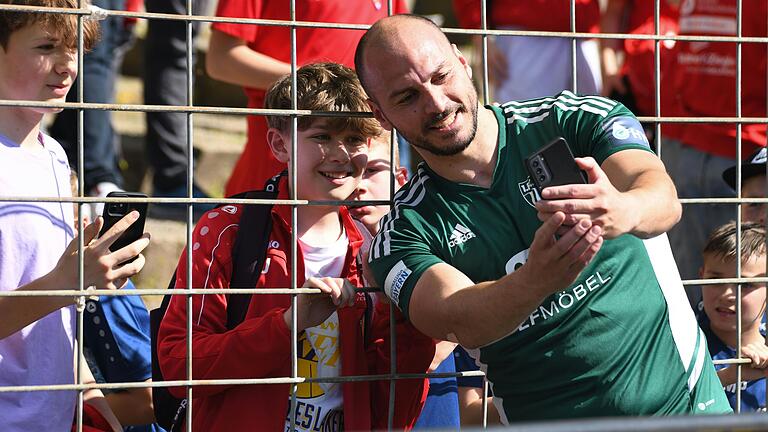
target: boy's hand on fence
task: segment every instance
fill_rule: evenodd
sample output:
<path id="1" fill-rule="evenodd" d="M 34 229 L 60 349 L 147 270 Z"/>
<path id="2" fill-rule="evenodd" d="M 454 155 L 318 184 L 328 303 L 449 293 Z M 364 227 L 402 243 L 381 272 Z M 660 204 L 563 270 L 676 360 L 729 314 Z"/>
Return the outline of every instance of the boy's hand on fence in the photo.
<path id="1" fill-rule="evenodd" d="M 82 232 L 84 245 L 83 249 L 84 283 L 86 287 L 94 286 L 98 288 L 117 289 L 122 287 L 126 282 L 128 278 L 138 273 L 144 267 L 145 259 L 141 253 L 149 243 L 150 239 L 149 233 L 145 233 L 136 241 L 114 252 L 110 251 L 109 247 L 138 219 L 138 212 L 134 211 L 125 216 L 104 234 L 101 238 L 96 238 L 103 224 L 103 218 L 99 217 L 92 223 L 86 226 Z M 76 289 L 78 285 L 78 240 L 76 236 L 69 244 L 53 271 L 58 284 L 61 289 Z M 133 257 L 137 257 L 133 262 L 125 263 Z"/>
<path id="2" fill-rule="evenodd" d="M 298 294 L 297 299 L 297 331 L 302 331 L 307 328 L 322 324 L 337 308 L 354 305 L 355 297 L 355 289 L 347 279 L 326 277 L 322 278 L 311 277 L 305 283 L 302 288 L 317 288 L 322 292 L 318 294 Z M 291 307 L 284 312 L 285 325 L 291 330 Z"/>
<path id="3" fill-rule="evenodd" d="M 747 380 L 753 380 L 765 377 L 768 372 L 768 347 L 763 343 L 755 343 L 751 344 L 748 344 L 742 347 L 742 356 L 749 358 L 753 362 L 742 369 L 742 379 Z"/>

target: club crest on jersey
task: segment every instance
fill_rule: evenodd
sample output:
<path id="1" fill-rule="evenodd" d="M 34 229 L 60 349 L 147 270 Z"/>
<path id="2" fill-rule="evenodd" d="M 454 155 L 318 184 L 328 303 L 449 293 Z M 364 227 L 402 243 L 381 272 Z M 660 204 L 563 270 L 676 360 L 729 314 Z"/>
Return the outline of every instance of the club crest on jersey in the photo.
<path id="1" fill-rule="evenodd" d="M 534 207 L 535 203 L 541 199 L 541 198 L 529 176 L 523 181 L 518 183 L 518 187 L 521 195 L 530 206 Z"/>

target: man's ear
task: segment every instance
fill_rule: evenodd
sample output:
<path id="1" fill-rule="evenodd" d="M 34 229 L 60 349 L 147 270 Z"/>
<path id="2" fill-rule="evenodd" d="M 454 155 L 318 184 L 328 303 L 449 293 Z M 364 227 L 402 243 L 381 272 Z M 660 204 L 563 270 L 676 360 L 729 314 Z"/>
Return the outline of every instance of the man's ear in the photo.
<path id="1" fill-rule="evenodd" d="M 381 125 L 384 129 L 388 131 L 392 131 L 393 127 L 392 125 L 386 118 L 376 102 L 369 98 L 367 99 L 367 103 L 374 117 Z"/>
<path id="2" fill-rule="evenodd" d="M 270 149 L 277 160 L 287 165 L 290 160 L 290 145 L 289 141 L 277 128 L 269 128 L 267 132 L 267 139 Z"/>
<path id="3" fill-rule="evenodd" d="M 408 178 L 408 171 L 406 167 L 400 166 L 400 167 L 396 169 L 394 175 L 395 175 L 395 179 L 400 188 L 401 187 L 407 182 Z"/>
<path id="4" fill-rule="evenodd" d="M 472 79 L 472 69 L 470 64 L 469 63 L 455 44 L 451 44 L 452 47 L 455 54 L 464 68 L 470 79 Z"/>

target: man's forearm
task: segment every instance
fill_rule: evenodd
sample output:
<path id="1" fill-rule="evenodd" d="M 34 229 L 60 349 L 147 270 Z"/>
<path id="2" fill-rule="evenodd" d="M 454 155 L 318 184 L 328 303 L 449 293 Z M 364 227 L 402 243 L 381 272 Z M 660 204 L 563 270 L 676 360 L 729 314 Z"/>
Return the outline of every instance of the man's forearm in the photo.
<path id="1" fill-rule="evenodd" d="M 674 186 L 667 174 L 654 171 L 648 171 L 638 176 L 625 194 L 628 203 L 624 213 L 635 218 L 630 233 L 641 238 L 650 238 L 668 231 L 680 220 L 682 209 Z"/>
<path id="2" fill-rule="evenodd" d="M 508 335 L 515 331 L 543 301 L 547 295 L 539 293 L 524 281 L 524 276 L 514 273 L 494 282 L 485 282 L 457 291 L 447 299 L 451 315 L 455 317 L 455 321 L 451 323 L 450 329 L 457 342 L 463 346 L 471 349 L 487 345 Z"/>

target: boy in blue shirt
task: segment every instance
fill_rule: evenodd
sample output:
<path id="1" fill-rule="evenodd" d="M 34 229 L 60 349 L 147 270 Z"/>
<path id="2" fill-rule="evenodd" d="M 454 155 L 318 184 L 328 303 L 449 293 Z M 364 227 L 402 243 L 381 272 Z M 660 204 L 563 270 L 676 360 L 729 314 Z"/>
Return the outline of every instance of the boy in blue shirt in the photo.
<path id="1" fill-rule="evenodd" d="M 765 376 L 768 366 L 768 352 L 761 323 L 765 310 L 766 296 L 764 283 L 746 283 L 741 286 L 741 346 L 742 356 L 751 360 L 750 364 L 742 366 L 742 376 L 741 389 L 737 388 L 737 365 L 716 365 L 717 373 L 732 407 L 736 410 L 736 392 L 741 391 L 741 412 L 765 410 Z M 711 235 L 703 252 L 702 278 L 737 278 L 737 259 L 741 260 L 741 278 L 764 277 L 766 266 L 766 234 L 763 225 L 755 223 L 744 223 L 741 228 L 741 254 L 736 252 L 736 222 L 731 222 L 715 230 Z M 737 358 L 736 284 L 731 284 L 704 285 L 702 291 L 703 299 L 700 305 L 699 323 L 707 338 L 707 343 L 713 360 Z"/>

